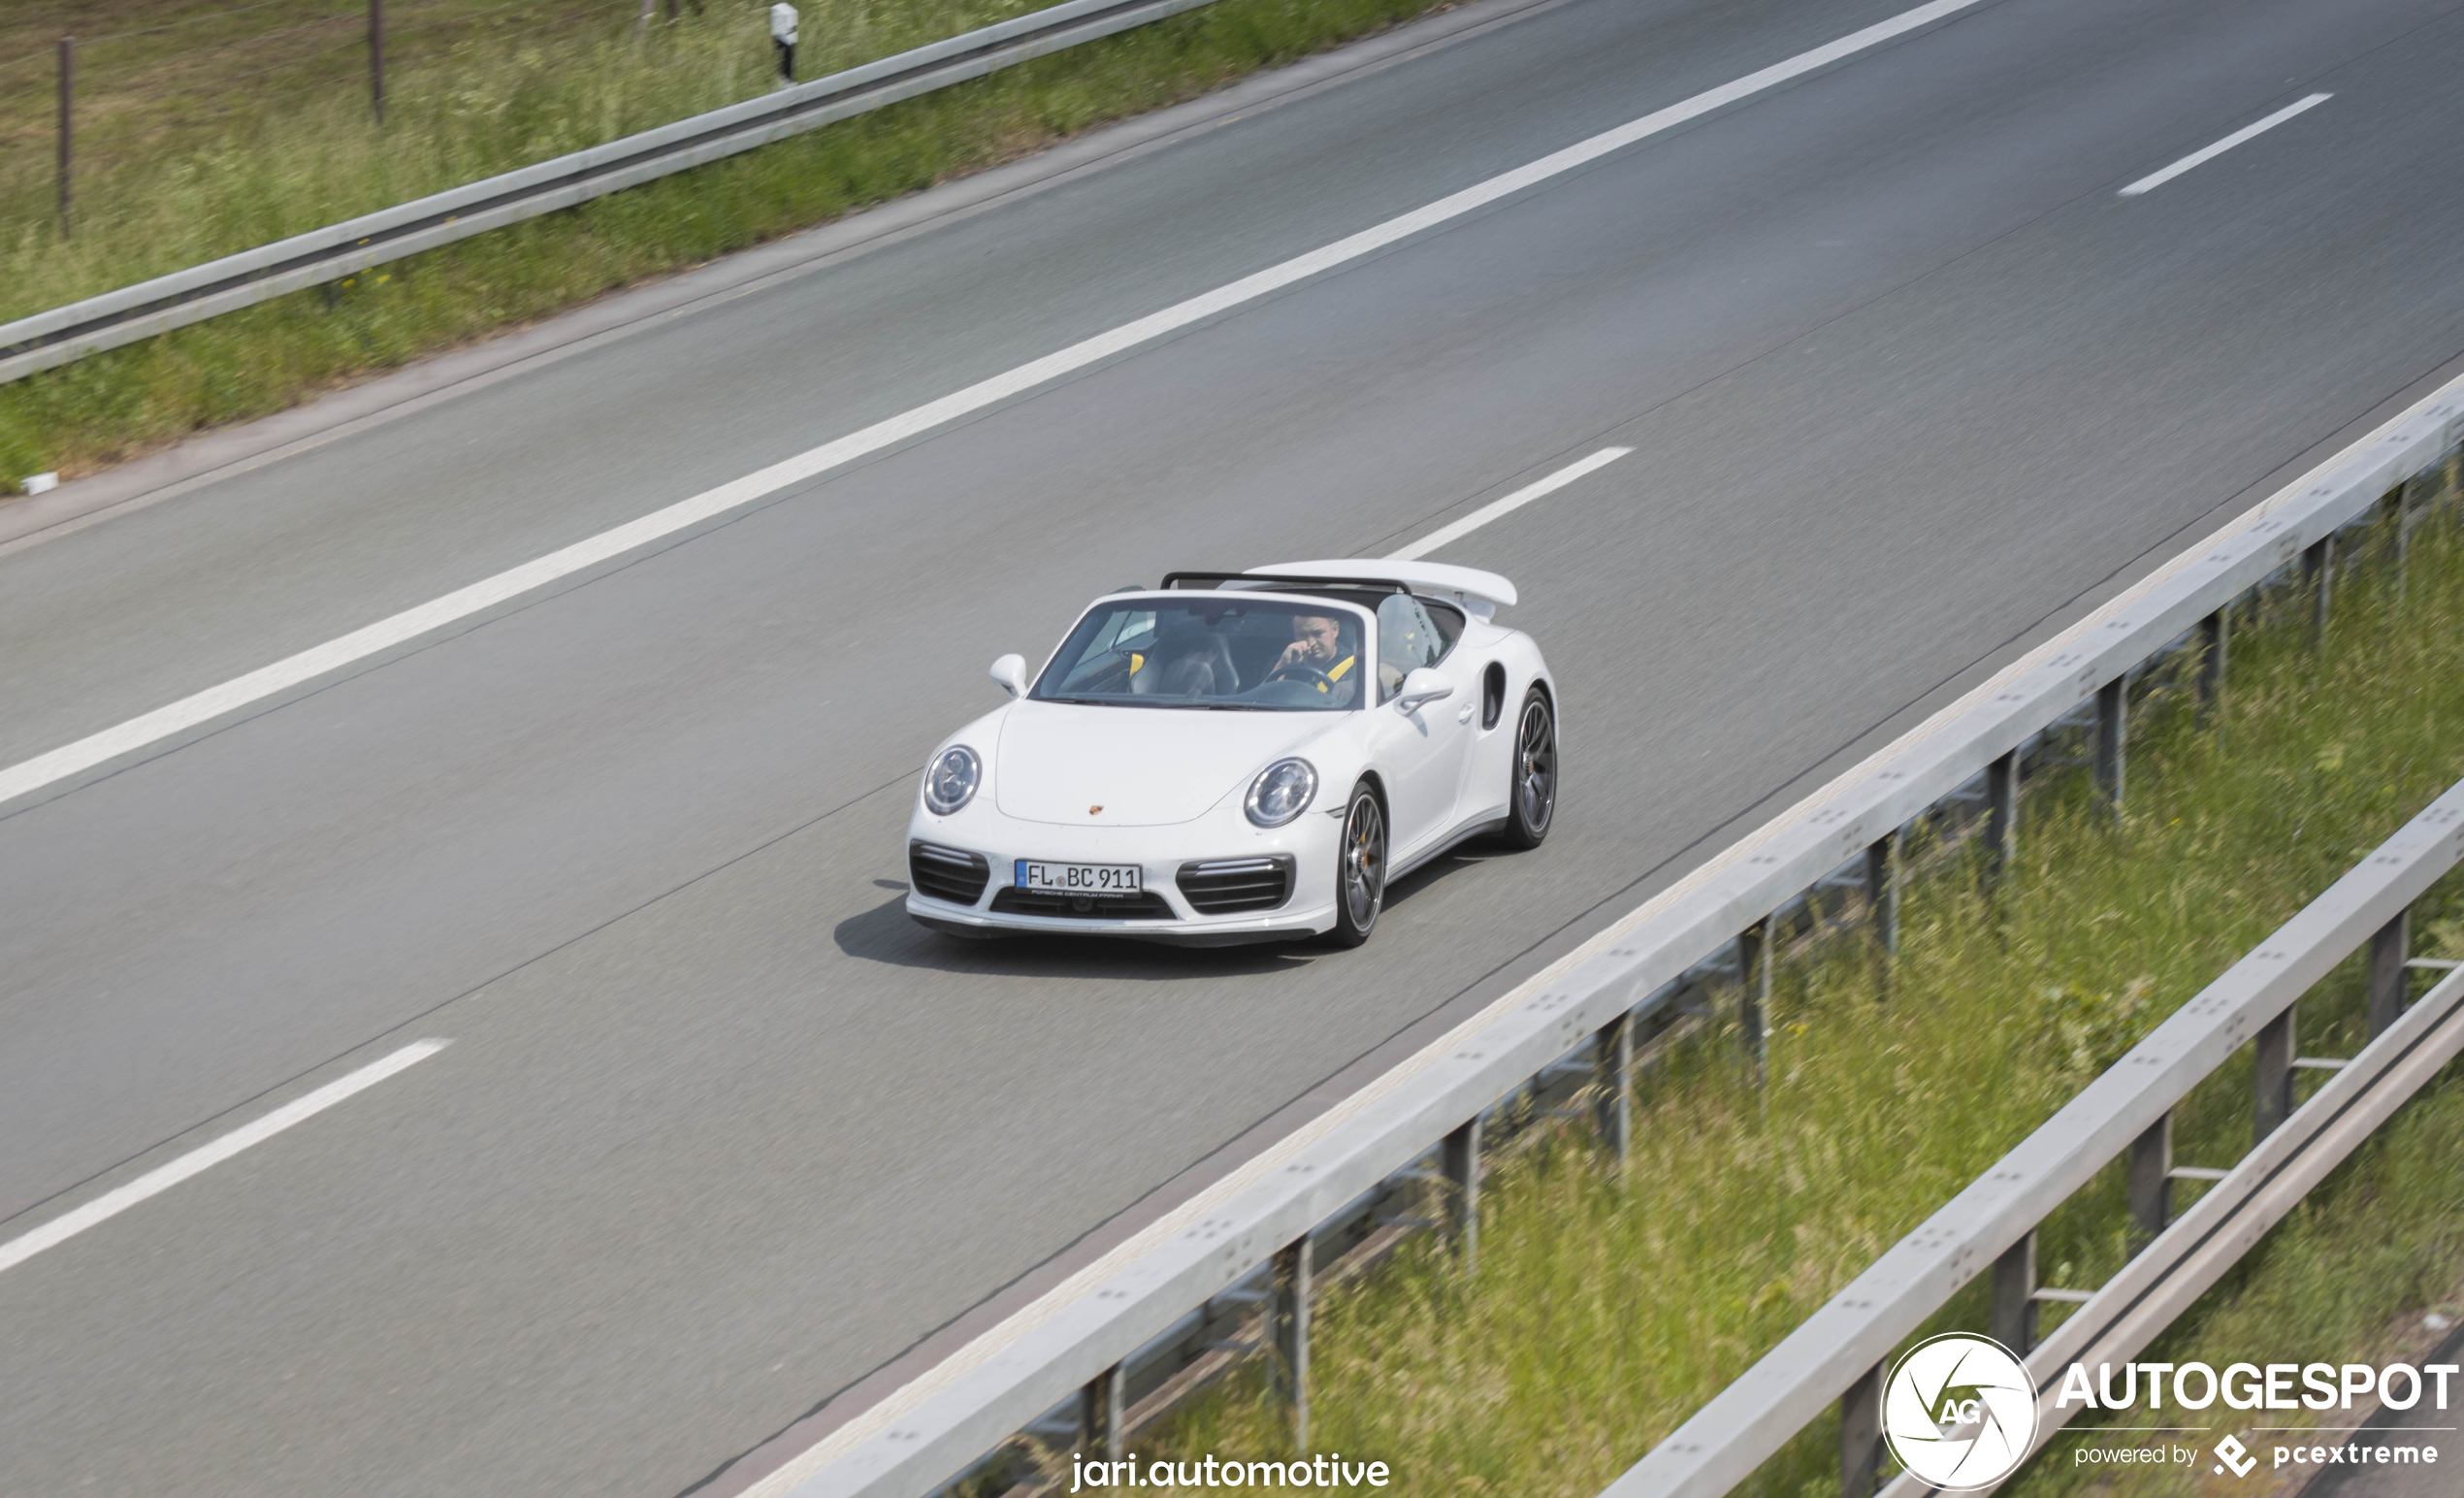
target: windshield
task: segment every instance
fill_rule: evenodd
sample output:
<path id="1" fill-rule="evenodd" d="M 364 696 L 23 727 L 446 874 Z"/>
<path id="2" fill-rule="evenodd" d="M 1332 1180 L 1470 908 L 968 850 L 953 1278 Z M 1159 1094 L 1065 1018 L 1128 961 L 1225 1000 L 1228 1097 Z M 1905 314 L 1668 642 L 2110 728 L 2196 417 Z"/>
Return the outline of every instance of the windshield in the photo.
<path id="1" fill-rule="evenodd" d="M 1141 599 L 1096 607 L 1082 620 L 1030 693 L 1034 700 L 1138 707 L 1306 711 L 1344 710 L 1360 704 L 1362 619 L 1346 607 L 1209 596 L 1186 602 Z"/>

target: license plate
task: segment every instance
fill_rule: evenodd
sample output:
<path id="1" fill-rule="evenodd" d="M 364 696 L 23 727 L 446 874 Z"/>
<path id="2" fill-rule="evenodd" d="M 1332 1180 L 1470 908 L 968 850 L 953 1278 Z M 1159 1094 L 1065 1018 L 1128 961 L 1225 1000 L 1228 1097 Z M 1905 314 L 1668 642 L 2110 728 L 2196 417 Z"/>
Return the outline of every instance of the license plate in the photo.
<path id="1" fill-rule="evenodd" d="M 1127 896 L 1142 893 L 1141 866 L 1046 863 L 1021 860 L 1016 862 L 1016 887 L 1024 891 L 1084 896 Z"/>

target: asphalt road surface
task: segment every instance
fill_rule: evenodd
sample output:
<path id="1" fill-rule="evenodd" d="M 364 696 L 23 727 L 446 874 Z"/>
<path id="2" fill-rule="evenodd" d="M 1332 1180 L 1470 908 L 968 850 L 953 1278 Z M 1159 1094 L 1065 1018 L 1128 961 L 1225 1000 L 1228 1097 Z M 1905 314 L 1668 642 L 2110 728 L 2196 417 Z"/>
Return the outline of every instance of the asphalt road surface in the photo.
<path id="1" fill-rule="evenodd" d="M 2080 613 L 2464 352 L 2464 20 L 2455 0 L 2001 0 L 794 492 L 708 534 L 0 822 L 0 1241 L 25 1232 L 417 1037 L 450 1039 L 443 1052 L 0 1275 L 0 1492 L 676 1494 L 1174 1183 L 1431 1017 L 1490 998 L 1801 789 Z M 1362 73 L 112 520 L 0 555 L 0 765 L 16 762 L 1358 229 L 1895 14 L 1870 0 L 1565 0 Z M 994 698 L 992 656 L 1046 650 L 1090 594 L 1168 570 L 1387 550 L 1609 442 L 1636 454 L 1439 552 L 1513 577 L 1568 699 L 1561 824 L 1537 855 L 1462 857 L 1405 884 L 1367 949 L 1205 952 L 942 942 L 903 916 L 901 830 L 924 753 Z M 2302 97 L 2330 100 L 2141 196 L 2118 189 Z"/>

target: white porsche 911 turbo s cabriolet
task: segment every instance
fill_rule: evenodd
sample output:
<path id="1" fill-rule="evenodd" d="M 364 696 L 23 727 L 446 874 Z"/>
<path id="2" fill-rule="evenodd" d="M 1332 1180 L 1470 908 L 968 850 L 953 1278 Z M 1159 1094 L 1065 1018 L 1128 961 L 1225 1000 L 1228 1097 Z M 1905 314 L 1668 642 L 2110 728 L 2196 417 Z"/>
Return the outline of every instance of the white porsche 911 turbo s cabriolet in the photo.
<path id="1" fill-rule="evenodd" d="M 1092 603 L 1032 682 L 1020 655 L 1001 656 L 990 671 L 1014 700 L 965 726 L 931 755 L 909 825 L 910 915 L 927 927 L 963 937 L 1033 932 L 1114 935 L 1201 945 L 1330 935 L 1343 946 L 1364 942 L 1377 921 L 1388 881 L 1473 836 L 1493 831 L 1517 848 L 1536 848 L 1549 831 L 1557 796 L 1558 695 L 1533 639 L 1492 621 L 1496 607 L 1515 602 L 1513 585 L 1498 574 L 1434 563 L 1324 561 L 1278 565 L 1242 573 L 1170 573 L 1159 588 L 1118 591 Z"/>

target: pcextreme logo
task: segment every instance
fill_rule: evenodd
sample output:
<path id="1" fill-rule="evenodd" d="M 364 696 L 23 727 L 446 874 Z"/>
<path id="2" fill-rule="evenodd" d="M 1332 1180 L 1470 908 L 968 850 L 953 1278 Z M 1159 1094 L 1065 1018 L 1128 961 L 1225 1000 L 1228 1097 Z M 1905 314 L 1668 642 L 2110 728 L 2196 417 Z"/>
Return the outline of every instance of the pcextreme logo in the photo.
<path id="1" fill-rule="evenodd" d="M 2249 1454 L 2249 1450 L 2237 1437 L 2228 1434 L 2214 1449 L 2221 1463 L 2212 1470 L 2220 1477 L 2229 1468 L 2234 1477 L 2246 1477 L 2257 1463 L 2256 1459 Z"/>
<path id="2" fill-rule="evenodd" d="M 1906 1471 L 1937 1488 L 1961 1492 L 1991 1485 L 2013 1472 L 2030 1449 L 2037 1425 L 2033 1383 L 2020 1359 L 1996 1341 L 1954 1332 L 1929 1339 L 1909 1351 L 1894 1368 L 1883 1389 L 1882 1424 L 1891 1453 Z"/>

